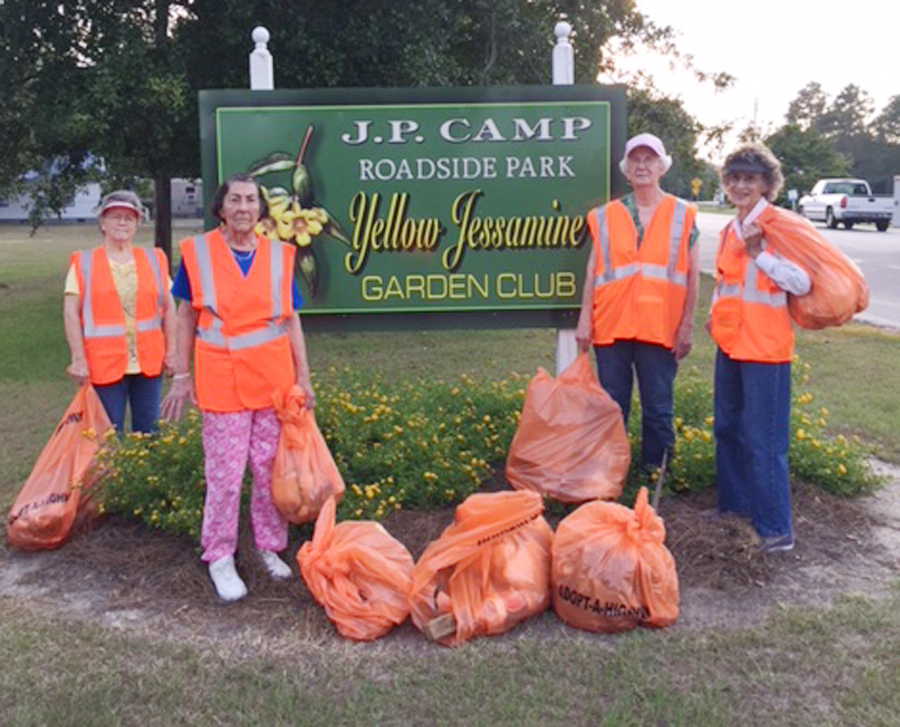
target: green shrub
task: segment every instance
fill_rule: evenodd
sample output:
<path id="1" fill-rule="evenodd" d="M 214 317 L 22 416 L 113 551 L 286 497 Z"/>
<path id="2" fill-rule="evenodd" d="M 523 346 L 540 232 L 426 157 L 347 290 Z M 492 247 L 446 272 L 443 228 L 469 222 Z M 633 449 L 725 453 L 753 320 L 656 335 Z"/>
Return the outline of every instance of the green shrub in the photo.
<path id="1" fill-rule="evenodd" d="M 479 381 L 464 373 L 455 382 L 390 380 L 382 376 L 362 376 L 345 369 L 339 372 L 331 368 L 327 381 L 314 380 L 318 402 L 315 416 L 348 487 L 339 507 L 338 518 L 379 519 L 392 509 L 441 507 L 460 502 L 502 467 L 518 421 L 528 377 L 513 374 L 504 381 Z M 192 411 L 179 427 L 163 424 L 157 437 L 111 438 L 103 455 L 110 473 L 105 482 L 104 509 L 140 519 L 152 528 L 199 538 L 204 491 L 203 459 L 198 412 Z M 792 410 L 790 459 L 792 476 L 843 496 L 871 490 L 880 482 L 869 467 L 866 451 L 859 442 L 827 434 L 828 410 L 813 403 L 812 395 L 803 390 L 809 367 L 799 363 L 794 367 L 795 391 Z M 678 375 L 674 388 L 676 443 L 665 486 L 672 491 L 701 490 L 714 484 L 715 472 L 711 382 L 692 368 Z M 649 480 L 640 470 L 640 407 L 635 403 L 628 429 L 632 448 L 632 464 L 622 501 L 630 505 L 638 487 Z"/>

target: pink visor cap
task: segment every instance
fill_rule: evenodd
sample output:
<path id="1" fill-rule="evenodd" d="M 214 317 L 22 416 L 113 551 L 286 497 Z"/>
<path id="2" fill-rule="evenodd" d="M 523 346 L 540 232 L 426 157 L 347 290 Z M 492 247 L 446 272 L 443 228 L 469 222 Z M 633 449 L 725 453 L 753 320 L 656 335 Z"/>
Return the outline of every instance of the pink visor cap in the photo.
<path id="1" fill-rule="evenodd" d="M 635 149 L 641 147 L 645 147 L 653 151 L 663 162 L 665 172 L 672 166 L 672 160 L 671 156 L 667 154 L 663 143 L 656 135 L 649 133 L 641 133 L 630 138 L 626 143 L 622 159 L 619 165 L 624 174 L 626 161 L 629 154 Z"/>

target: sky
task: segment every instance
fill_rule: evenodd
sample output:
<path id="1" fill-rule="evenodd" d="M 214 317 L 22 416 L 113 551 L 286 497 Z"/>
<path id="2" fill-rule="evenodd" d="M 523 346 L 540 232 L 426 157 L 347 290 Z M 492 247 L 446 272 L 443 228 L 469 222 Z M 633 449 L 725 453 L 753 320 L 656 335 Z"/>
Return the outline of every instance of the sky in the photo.
<path id="1" fill-rule="evenodd" d="M 732 121 L 739 131 L 755 120 L 764 131 L 769 124 L 773 130 L 782 125 L 790 102 L 808 82 L 819 81 L 830 100 L 852 82 L 870 94 L 877 114 L 893 96 L 900 94 L 900 0 L 858 0 L 849 3 L 832 0 L 758 0 L 741 3 L 717 0 L 636 0 L 637 9 L 658 25 L 670 25 L 676 30 L 676 45 L 682 53 L 694 55 L 694 64 L 701 70 L 713 72 L 726 71 L 737 78 L 731 90 L 716 93 L 710 83 L 700 84 L 690 72 L 670 68 L 668 60 L 643 53 L 619 62 L 627 69 L 643 69 L 653 74 L 657 88 L 664 93 L 681 98 L 687 111 L 706 126 Z M 721 160 L 713 150 L 700 148 L 714 161 Z"/>

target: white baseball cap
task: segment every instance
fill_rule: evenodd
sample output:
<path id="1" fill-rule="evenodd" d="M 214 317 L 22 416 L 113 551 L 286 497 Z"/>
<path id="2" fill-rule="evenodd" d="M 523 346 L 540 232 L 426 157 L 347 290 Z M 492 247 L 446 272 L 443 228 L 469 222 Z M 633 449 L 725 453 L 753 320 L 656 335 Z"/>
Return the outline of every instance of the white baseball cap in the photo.
<path id="1" fill-rule="evenodd" d="M 646 147 L 655 153 L 663 162 L 664 168 L 663 173 L 667 172 L 672 164 L 672 160 L 671 156 L 667 154 L 663 143 L 656 135 L 649 133 L 641 133 L 630 138 L 626 143 L 622 160 L 619 162 L 620 169 L 624 174 L 626 161 L 629 154 L 635 149 L 641 147 Z"/>

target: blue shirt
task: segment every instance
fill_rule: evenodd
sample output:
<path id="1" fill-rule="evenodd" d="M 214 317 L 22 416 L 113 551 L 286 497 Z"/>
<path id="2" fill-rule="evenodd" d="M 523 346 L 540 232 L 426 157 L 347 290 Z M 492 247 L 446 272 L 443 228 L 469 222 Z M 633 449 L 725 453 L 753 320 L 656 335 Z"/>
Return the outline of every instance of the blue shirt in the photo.
<path id="1" fill-rule="evenodd" d="M 192 291 L 189 276 L 182 260 L 172 284 L 172 294 L 175 298 L 189 302 L 192 300 Z M 232 249 L 232 254 L 242 273 L 246 277 L 255 258 L 255 250 L 247 257 L 237 254 Z M 292 304 L 295 311 L 300 310 L 303 306 L 304 300 L 297 284 L 296 279 L 292 277 Z"/>

